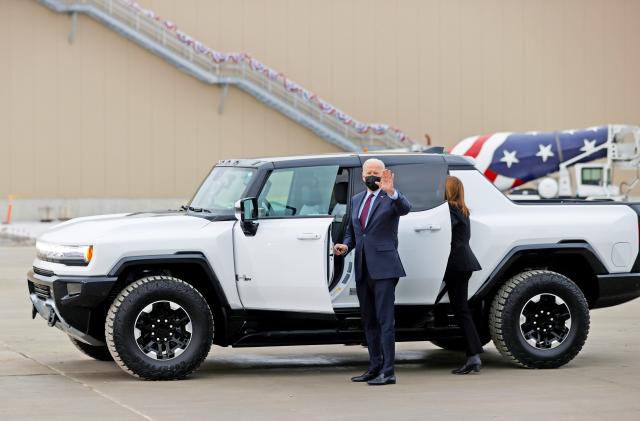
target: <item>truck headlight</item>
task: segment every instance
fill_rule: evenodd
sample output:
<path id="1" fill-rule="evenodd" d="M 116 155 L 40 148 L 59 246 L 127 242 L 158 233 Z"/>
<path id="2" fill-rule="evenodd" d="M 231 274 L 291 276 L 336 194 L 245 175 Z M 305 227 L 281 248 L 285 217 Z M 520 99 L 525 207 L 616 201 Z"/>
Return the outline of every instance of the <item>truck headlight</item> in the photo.
<path id="1" fill-rule="evenodd" d="M 91 261 L 93 254 L 93 245 L 79 246 L 52 244 L 40 241 L 36 241 L 36 247 L 37 257 L 41 260 L 75 266 L 86 266 Z"/>

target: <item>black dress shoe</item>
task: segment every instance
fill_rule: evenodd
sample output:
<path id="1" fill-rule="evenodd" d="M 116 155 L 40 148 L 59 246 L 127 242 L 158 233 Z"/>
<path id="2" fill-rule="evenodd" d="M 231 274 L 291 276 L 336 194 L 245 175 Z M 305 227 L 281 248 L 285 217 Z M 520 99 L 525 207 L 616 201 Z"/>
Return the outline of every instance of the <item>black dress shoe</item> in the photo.
<path id="1" fill-rule="evenodd" d="M 352 377 L 351 380 L 353 382 L 366 382 L 377 377 L 378 376 L 378 372 L 374 372 L 368 371 L 363 374 L 358 376 Z"/>
<path id="2" fill-rule="evenodd" d="M 378 376 L 372 379 L 367 382 L 369 385 L 373 385 L 376 386 L 381 385 L 396 384 L 396 379 L 395 375 L 389 375 L 379 374 Z"/>
<path id="3" fill-rule="evenodd" d="M 452 374 L 457 374 L 461 375 L 468 374 L 472 372 L 475 373 L 479 373 L 481 368 L 481 364 L 473 363 L 475 364 L 466 364 L 459 368 L 454 370 L 452 370 Z"/>

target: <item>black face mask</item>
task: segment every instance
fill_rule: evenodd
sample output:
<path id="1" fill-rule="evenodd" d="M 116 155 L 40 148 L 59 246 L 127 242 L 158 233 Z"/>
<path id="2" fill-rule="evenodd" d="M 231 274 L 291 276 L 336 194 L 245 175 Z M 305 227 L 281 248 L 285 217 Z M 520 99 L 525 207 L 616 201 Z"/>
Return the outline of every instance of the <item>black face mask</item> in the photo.
<path id="1" fill-rule="evenodd" d="M 365 179 L 365 185 L 372 191 L 376 191 L 380 187 L 374 182 L 379 182 L 381 179 L 381 177 L 375 176 L 366 176 Z"/>

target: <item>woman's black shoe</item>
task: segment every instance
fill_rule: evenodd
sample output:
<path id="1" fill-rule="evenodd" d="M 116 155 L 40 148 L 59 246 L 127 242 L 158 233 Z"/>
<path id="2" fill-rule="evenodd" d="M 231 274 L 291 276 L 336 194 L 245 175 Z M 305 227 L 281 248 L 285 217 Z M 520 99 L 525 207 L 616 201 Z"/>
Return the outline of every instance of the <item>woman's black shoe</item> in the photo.
<path id="1" fill-rule="evenodd" d="M 481 368 L 481 364 L 475 363 L 471 364 L 466 364 L 463 366 L 457 369 L 452 370 L 452 374 L 458 374 L 462 375 L 464 374 L 468 374 L 472 372 L 475 373 L 479 373 Z"/>

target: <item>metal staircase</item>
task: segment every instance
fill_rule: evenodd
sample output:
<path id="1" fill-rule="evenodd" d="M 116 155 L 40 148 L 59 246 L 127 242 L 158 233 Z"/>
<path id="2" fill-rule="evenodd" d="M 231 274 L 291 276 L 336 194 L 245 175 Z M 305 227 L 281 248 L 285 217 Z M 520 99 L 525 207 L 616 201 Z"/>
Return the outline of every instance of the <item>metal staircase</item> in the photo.
<path id="1" fill-rule="evenodd" d="M 178 29 L 175 23 L 160 18 L 152 11 L 141 7 L 135 2 L 128 0 L 37 0 L 42 4 L 59 13 L 68 13 L 71 17 L 72 26 L 69 40 L 74 38 L 77 13 L 85 14 L 103 24 L 162 58 L 179 69 L 208 84 L 224 85 L 223 97 L 229 84 L 245 91 L 260 101 L 314 132 L 323 139 L 347 151 L 376 150 L 394 148 L 416 149 L 418 145 L 401 131 L 383 124 L 370 124 L 359 122 L 276 71 L 244 53 L 222 53 L 211 49 Z"/>

